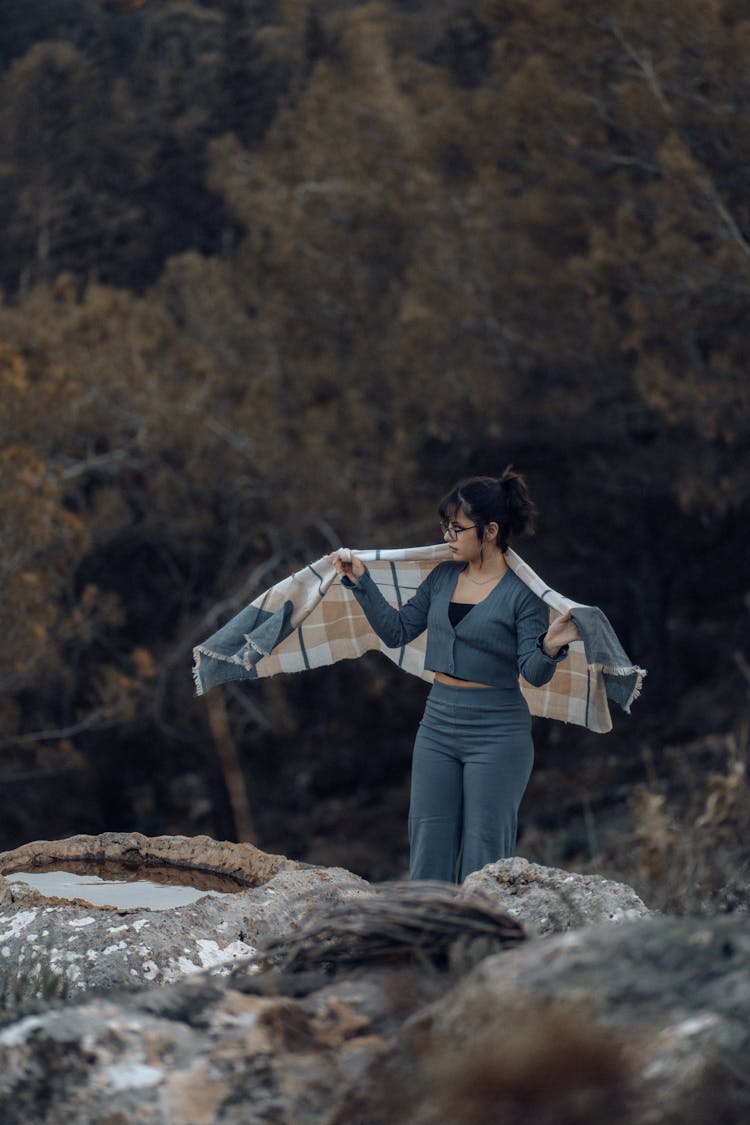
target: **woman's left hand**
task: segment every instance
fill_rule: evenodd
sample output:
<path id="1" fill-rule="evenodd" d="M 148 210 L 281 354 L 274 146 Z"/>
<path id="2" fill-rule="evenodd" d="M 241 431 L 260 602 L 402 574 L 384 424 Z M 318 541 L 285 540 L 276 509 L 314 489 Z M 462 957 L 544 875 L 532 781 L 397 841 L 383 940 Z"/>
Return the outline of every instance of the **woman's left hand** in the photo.
<path id="1" fill-rule="evenodd" d="M 548 629 L 545 635 L 542 646 L 545 654 L 551 657 L 557 656 L 560 649 L 574 641 L 582 639 L 575 623 L 568 612 L 555 619 Z"/>

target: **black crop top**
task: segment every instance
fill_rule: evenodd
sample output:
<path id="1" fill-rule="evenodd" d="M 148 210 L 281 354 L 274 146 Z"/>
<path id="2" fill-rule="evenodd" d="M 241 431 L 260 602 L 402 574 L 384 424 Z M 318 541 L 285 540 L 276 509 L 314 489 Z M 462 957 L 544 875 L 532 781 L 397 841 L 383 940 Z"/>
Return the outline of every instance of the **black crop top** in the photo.
<path id="1" fill-rule="evenodd" d="M 459 623 L 474 606 L 470 603 L 464 603 L 449 601 L 448 611 L 449 621 L 454 629 Z"/>

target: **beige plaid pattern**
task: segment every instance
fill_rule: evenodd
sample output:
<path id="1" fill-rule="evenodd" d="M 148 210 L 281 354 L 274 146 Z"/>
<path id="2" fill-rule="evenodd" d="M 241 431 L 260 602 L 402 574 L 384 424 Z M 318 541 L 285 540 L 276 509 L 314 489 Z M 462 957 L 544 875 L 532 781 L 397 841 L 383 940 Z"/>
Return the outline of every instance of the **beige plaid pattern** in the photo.
<path id="1" fill-rule="evenodd" d="M 324 557 L 280 582 L 250 604 L 271 614 L 291 603 L 293 632 L 254 664 L 254 674 L 261 677 L 319 667 L 358 657 L 370 650 L 381 651 L 402 669 L 432 682 L 434 674 L 424 669 L 425 634 L 400 649 L 387 648 L 371 627 L 355 598 L 337 579 L 330 557 Z M 535 688 L 521 678 L 520 685 L 532 714 L 584 726 L 596 732 L 610 731 L 612 724 L 601 666 L 587 663 L 583 642 L 575 642 L 547 685 Z M 389 603 L 397 607 L 403 604 L 438 563 L 453 557 L 445 544 L 425 547 L 382 550 L 355 550 Z M 550 621 L 579 605 L 553 590 L 511 549 L 505 554 L 509 566 L 549 607 Z M 249 672 L 253 662 L 244 658 Z M 200 660 L 200 647 L 195 650 L 196 660 Z"/>
<path id="2" fill-rule="evenodd" d="M 371 650 L 380 651 L 405 670 L 430 681 L 434 673 L 424 670 L 425 633 L 403 649 L 388 649 L 373 630 L 352 593 L 338 581 L 336 572 L 328 557 L 324 557 L 279 583 L 251 605 L 272 613 L 282 608 L 287 601 L 293 605 L 291 621 L 295 631 L 255 664 L 258 677 L 325 666 L 346 659 L 356 658 Z M 444 544 L 430 547 L 383 550 L 357 550 L 353 552 L 367 565 L 373 578 L 390 604 L 397 606 L 408 600 L 437 563 L 452 557 Z"/>
<path id="3" fill-rule="evenodd" d="M 570 644 L 567 658 L 556 668 L 553 678 L 544 687 L 534 687 L 520 677 L 520 686 L 532 714 L 584 726 L 598 733 L 605 733 L 612 729 L 612 721 L 601 667 L 588 663 L 582 640 Z M 550 622 L 580 605 L 548 587 L 530 566 L 509 548 L 506 553 L 506 561 L 519 578 L 548 605 Z"/>

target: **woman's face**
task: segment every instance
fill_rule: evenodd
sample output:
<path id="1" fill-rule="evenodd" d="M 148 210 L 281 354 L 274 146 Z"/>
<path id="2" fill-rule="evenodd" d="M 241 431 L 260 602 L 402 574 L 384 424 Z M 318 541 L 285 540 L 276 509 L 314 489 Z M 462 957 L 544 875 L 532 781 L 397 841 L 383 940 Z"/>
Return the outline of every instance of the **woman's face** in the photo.
<path id="1" fill-rule="evenodd" d="M 478 537 L 475 522 L 461 507 L 448 514 L 447 525 L 443 538 L 456 560 L 466 562 L 474 561 L 480 557 L 481 542 Z"/>

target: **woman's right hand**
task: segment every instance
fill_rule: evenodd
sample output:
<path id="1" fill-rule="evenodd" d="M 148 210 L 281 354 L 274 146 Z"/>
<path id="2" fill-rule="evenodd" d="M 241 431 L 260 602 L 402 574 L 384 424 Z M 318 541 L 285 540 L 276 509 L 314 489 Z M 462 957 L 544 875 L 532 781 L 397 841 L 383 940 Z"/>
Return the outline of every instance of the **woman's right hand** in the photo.
<path id="1" fill-rule="evenodd" d="M 366 567 L 357 556 L 348 551 L 343 559 L 338 551 L 328 557 L 337 573 L 341 577 L 346 577 L 356 584 L 357 580 L 364 574 Z"/>

